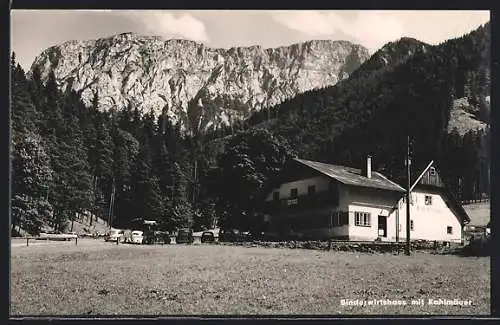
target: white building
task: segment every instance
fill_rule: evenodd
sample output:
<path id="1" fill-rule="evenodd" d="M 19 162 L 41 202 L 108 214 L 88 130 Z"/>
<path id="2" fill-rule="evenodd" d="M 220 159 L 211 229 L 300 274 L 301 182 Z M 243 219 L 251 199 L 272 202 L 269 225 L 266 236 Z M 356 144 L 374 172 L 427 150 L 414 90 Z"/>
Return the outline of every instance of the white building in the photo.
<path id="1" fill-rule="evenodd" d="M 405 189 L 381 174 L 371 170 L 371 158 L 368 157 L 365 170 L 299 159 L 293 159 L 271 186 L 272 190 L 267 192 L 262 209 L 266 229 L 268 233 L 275 233 L 279 236 L 318 239 L 328 238 L 357 241 L 403 241 L 406 237 L 406 204 L 404 204 Z M 463 225 L 469 220 L 467 215 L 463 209 L 444 187 L 435 168 L 430 163 L 413 184 L 410 209 L 411 219 L 411 228 L 410 239 L 452 242 L 461 242 Z"/>

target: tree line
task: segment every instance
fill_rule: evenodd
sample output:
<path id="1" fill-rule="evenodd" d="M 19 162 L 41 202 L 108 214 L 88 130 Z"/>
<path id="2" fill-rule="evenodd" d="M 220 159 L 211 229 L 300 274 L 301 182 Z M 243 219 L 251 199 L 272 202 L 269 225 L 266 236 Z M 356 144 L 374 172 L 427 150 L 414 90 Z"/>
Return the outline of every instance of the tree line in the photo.
<path id="1" fill-rule="evenodd" d="M 460 135 L 457 130 L 447 132 L 452 103 L 455 98 L 467 97 L 479 110 L 478 116 L 487 122 L 490 110 L 483 99 L 489 94 L 488 46 L 489 24 L 470 34 L 434 47 L 424 48 L 412 41 L 410 46 L 416 53 L 403 59 L 393 58 L 397 64 L 358 72 L 335 86 L 307 92 L 243 121 L 209 132 L 199 126 L 206 124 L 196 98 L 203 95 L 203 88 L 189 103 L 186 114 L 174 122 L 167 116 L 168 107 L 160 114 L 141 112 L 132 104 L 102 112 L 96 94 L 89 108 L 82 103 L 80 94 L 68 88 L 60 90 L 53 72 L 43 79 L 35 68 L 28 78 L 13 56 L 11 64 L 12 164 L 12 228 L 19 227 L 33 233 L 48 225 L 59 231 L 67 230 L 78 215 L 89 212 L 111 222 L 115 227 L 127 227 L 132 219 L 140 217 L 158 220 L 167 229 L 211 227 L 217 220 L 219 225 L 251 230 L 259 228 L 256 208 L 266 183 L 279 173 L 289 158 L 294 156 L 357 167 L 363 167 L 367 153 L 374 156 L 373 167 L 404 185 L 406 144 L 407 136 L 411 137 L 414 172 L 422 170 L 430 160 L 436 160 L 441 175 L 454 194 L 462 200 L 474 199 L 489 191 L 489 129 Z M 405 56 L 408 45 L 406 40 L 402 52 Z"/>
<path id="2" fill-rule="evenodd" d="M 53 72 L 43 82 L 39 71 L 35 69 L 28 78 L 13 54 L 11 63 L 12 113 L 12 229 L 21 228 L 33 234 L 39 233 L 43 226 L 49 226 L 58 231 L 71 230 L 71 222 L 86 212 L 110 221 L 115 227 L 127 227 L 134 218 L 156 219 L 167 229 L 211 227 L 218 220 L 219 224 L 231 224 L 235 227 L 251 227 L 255 195 L 267 179 L 279 171 L 280 167 L 291 154 L 283 139 L 279 140 L 267 130 L 253 130 L 242 132 L 230 127 L 208 134 L 193 129 L 182 132 L 180 122 L 173 123 L 165 112 L 156 117 L 153 111 L 143 114 L 133 105 L 104 112 L 99 109 L 96 96 L 89 107 L 83 104 L 78 93 L 70 89 L 60 90 Z M 196 124 L 196 114 L 192 113 L 191 122 L 188 127 Z"/>

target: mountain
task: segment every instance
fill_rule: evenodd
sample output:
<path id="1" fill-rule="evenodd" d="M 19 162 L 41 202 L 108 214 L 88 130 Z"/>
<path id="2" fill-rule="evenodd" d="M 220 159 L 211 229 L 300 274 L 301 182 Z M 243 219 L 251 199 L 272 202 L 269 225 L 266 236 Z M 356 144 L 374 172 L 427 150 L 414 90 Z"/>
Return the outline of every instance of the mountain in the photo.
<path id="1" fill-rule="evenodd" d="M 399 39 L 399 40 L 385 44 L 382 48 L 375 52 L 369 59 L 364 62 L 360 68 L 355 71 L 352 75 L 353 78 L 357 78 L 368 75 L 372 73 L 380 73 L 386 70 L 386 69 L 403 63 L 412 56 L 417 53 L 426 53 L 432 46 L 413 38 L 403 37 Z"/>
<path id="2" fill-rule="evenodd" d="M 367 48 L 345 41 L 311 41 L 278 48 L 264 49 L 258 46 L 217 49 L 207 47 L 202 44 L 185 40 L 164 40 L 159 37 L 141 36 L 130 32 L 106 38 L 87 41 L 71 41 L 46 49 L 35 59 L 29 74 L 38 73 L 44 82 L 53 71 L 61 89 L 70 88 L 78 92 L 86 105 L 92 105 L 92 100 L 97 100 L 97 105 L 101 110 L 120 109 L 130 105 L 144 113 L 151 111 L 158 116 L 163 110 L 175 124 L 179 119 L 184 129 L 190 124 L 188 107 L 197 106 L 200 112 L 194 128 L 208 129 L 222 125 L 229 125 L 248 116 L 253 112 L 275 105 L 304 91 L 334 85 L 340 80 L 345 79 L 369 57 Z"/>
<path id="3" fill-rule="evenodd" d="M 28 79 L 13 55 L 11 59 L 12 165 L 12 225 L 36 234 L 43 225 L 62 231 L 75 219 L 77 213 L 90 212 L 112 223 L 116 227 L 127 227 L 129 221 L 139 215 L 158 220 L 170 229 L 209 225 L 215 219 L 227 220 L 230 214 L 252 216 L 256 191 L 275 173 L 279 172 L 284 157 L 297 154 L 308 159 L 362 167 L 368 154 L 373 155 L 372 168 L 403 184 L 406 180 L 405 160 L 408 135 L 411 139 L 412 175 L 417 174 L 433 159 L 443 179 L 461 200 L 479 199 L 489 192 L 490 34 L 491 27 L 487 24 L 462 37 L 432 46 L 407 37 L 388 44 L 368 59 L 361 60 L 355 46 L 337 42 L 316 41 L 273 50 L 253 48 L 216 50 L 188 41 L 165 41 L 126 34 L 99 41 L 73 42 L 45 51 L 37 60 Z M 264 93 L 270 106 L 270 98 L 283 101 L 267 109 L 257 108 L 249 119 L 201 136 L 180 132 L 181 125 L 193 131 L 205 130 L 227 111 L 248 114 L 251 109 L 229 103 L 229 99 L 242 98 L 254 86 L 263 93 L 269 89 L 288 90 L 286 99 L 275 97 L 278 92 Z M 327 69 L 316 70 L 341 51 L 342 44 L 347 47 L 332 86 L 316 84 L 298 95 L 293 94 L 305 74 L 322 76 Z M 169 91 L 165 104 L 180 93 L 179 106 L 167 105 L 166 110 L 172 118 L 152 115 L 142 97 L 153 98 L 162 90 Z M 148 85 L 168 73 L 164 71 L 166 61 L 171 63 L 170 73 L 177 73 L 177 80 L 170 75 L 166 87 Z M 159 41 L 157 53 L 171 51 L 155 64 L 148 61 L 162 56 L 138 52 Z M 107 86 L 118 89 L 111 97 L 123 101 L 112 106 L 103 93 Z M 226 81 L 240 92 L 216 91 Z M 261 72 L 276 82 L 273 87 L 263 83 Z M 217 104 L 212 95 L 226 98 L 225 106 Z M 126 101 L 124 96 L 134 92 L 142 95 Z M 120 46 L 113 46 L 122 39 L 123 53 L 116 52 Z M 324 50 L 329 43 L 337 51 Z M 68 86 L 79 91 L 62 92 Z M 252 62 L 252 68 L 243 68 L 245 63 Z M 247 80 L 258 80 L 250 85 Z"/>
<path id="4" fill-rule="evenodd" d="M 476 172 L 472 163 L 460 170 L 452 165 L 470 158 L 479 165 L 488 166 L 487 160 L 489 156 L 486 137 L 489 131 L 490 93 L 490 27 L 489 23 L 464 36 L 433 46 L 412 39 L 404 38 L 388 44 L 363 63 L 349 78 L 329 87 L 304 92 L 271 108 L 270 113 L 258 112 L 247 121 L 254 128 L 265 127 L 286 138 L 303 158 L 361 167 L 367 154 L 373 155 L 378 168 L 392 178 L 405 180 L 404 163 L 408 135 L 412 140 L 412 153 L 416 156 L 415 168 L 423 168 L 432 158 L 440 163 L 450 182 L 463 183 L 463 175 Z M 468 176 L 471 184 L 479 180 L 473 176 Z M 450 160 L 447 149 L 457 155 Z M 487 185 L 481 185 L 481 190 L 486 191 Z M 477 171 L 478 175 L 487 174 L 483 171 Z"/>

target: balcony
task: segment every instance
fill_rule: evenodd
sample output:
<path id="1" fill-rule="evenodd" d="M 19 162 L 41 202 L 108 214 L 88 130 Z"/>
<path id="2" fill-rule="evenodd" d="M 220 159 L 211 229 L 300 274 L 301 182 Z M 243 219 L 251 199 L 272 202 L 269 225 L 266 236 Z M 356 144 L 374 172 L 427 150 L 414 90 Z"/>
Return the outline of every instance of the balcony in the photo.
<path id="1" fill-rule="evenodd" d="M 277 214 L 297 212 L 328 206 L 334 206 L 338 205 L 338 199 L 332 193 L 328 192 L 324 192 L 322 193 L 317 193 L 313 195 L 306 195 L 293 198 L 281 199 L 281 200 L 265 202 L 262 208 L 262 212 L 270 214 Z"/>

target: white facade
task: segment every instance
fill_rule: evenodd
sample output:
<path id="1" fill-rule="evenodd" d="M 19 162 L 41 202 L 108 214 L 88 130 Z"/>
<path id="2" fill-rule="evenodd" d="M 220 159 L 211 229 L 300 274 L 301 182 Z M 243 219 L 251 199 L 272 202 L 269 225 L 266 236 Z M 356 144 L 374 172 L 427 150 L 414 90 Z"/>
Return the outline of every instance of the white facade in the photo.
<path id="1" fill-rule="evenodd" d="M 425 192 L 417 188 L 412 191 L 410 203 L 410 218 L 413 222 L 413 230 L 410 231 L 410 240 L 419 240 L 442 241 L 460 243 L 462 240 L 462 228 L 460 220 L 455 214 L 447 205 L 441 194 L 437 192 Z M 406 202 L 401 198 L 398 209 L 399 213 L 400 235 L 400 240 L 406 240 Z M 426 201 L 426 196 L 431 199 Z"/>
<path id="2" fill-rule="evenodd" d="M 381 238 L 389 240 L 396 235 L 395 231 L 395 227 L 397 216 L 397 211 L 393 211 L 399 198 L 399 193 L 390 192 L 367 188 L 344 188 L 340 208 L 345 211 L 349 211 L 349 239 L 356 241 L 373 241 L 379 237 L 379 228 L 378 222 L 379 216 L 385 217 L 386 222 L 385 237 Z M 356 225 L 356 214 L 364 213 L 364 219 L 367 213 L 369 224 Z"/>
<path id="3" fill-rule="evenodd" d="M 303 196 L 308 194 L 308 190 L 309 186 L 315 186 L 315 192 L 324 192 L 328 190 L 329 183 L 329 179 L 321 176 L 310 178 L 294 181 L 281 184 L 280 187 L 275 189 L 267 196 L 266 201 L 272 201 L 274 198 L 274 192 L 279 192 L 279 199 L 287 199 L 291 198 L 291 189 L 296 188 L 298 192 L 298 196 Z"/>
<path id="4" fill-rule="evenodd" d="M 406 203 L 404 203 L 404 193 L 357 186 L 347 186 L 336 182 L 338 188 L 338 204 L 333 204 L 336 200 L 332 196 L 332 204 L 316 208 L 312 208 L 300 214 L 300 218 L 305 218 L 313 223 L 312 218 L 322 218 L 330 216 L 330 223 L 322 221 L 322 226 L 316 228 L 308 229 L 307 233 L 316 235 L 356 241 L 373 241 L 379 238 L 383 241 L 406 241 Z M 410 233 L 411 240 L 421 240 L 455 242 L 462 242 L 462 227 L 458 218 L 445 202 L 442 196 L 438 191 L 431 193 L 422 191 L 417 188 L 413 190 L 410 211 L 413 229 Z M 268 194 L 266 201 L 270 202 L 277 199 L 275 192 L 279 192 L 279 200 L 290 200 L 293 205 L 292 189 L 296 189 L 298 198 L 308 195 L 310 186 L 314 186 L 316 194 L 330 195 L 328 191 L 332 180 L 327 177 L 318 176 L 310 178 L 283 183 Z M 340 225 L 335 225 L 332 219 L 336 218 L 335 213 L 340 211 L 347 214 L 348 224 Z M 292 211 L 287 218 L 291 219 L 298 217 Z M 382 226 L 379 230 L 379 215 Z M 396 231 L 400 231 L 397 237 Z"/>

